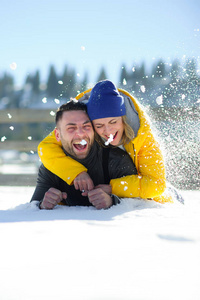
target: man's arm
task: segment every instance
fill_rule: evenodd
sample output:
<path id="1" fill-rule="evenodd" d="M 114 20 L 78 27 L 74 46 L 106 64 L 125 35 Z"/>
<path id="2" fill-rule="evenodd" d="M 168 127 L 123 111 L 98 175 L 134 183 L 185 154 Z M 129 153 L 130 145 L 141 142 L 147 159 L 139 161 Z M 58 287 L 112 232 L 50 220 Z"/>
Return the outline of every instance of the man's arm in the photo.
<path id="1" fill-rule="evenodd" d="M 51 175 L 52 173 L 45 168 L 43 164 L 42 164 L 39 169 L 37 180 L 37 184 L 35 190 L 31 199 L 31 201 L 41 201 L 44 197 L 45 192 L 47 192 L 49 188 L 55 186 L 55 182 L 54 182 L 52 177 Z"/>
<path id="2" fill-rule="evenodd" d="M 59 203 L 64 199 L 62 198 L 66 199 L 67 197 L 67 193 L 63 192 L 62 192 L 59 190 L 54 188 L 50 188 L 45 194 L 43 200 L 40 202 L 39 207 L 42 209 L 52 209 Z"/>
<path id="3" fill-rule="evenodd" d="M 57 187 L 55 180 L 55 176 L 42 165 L 41 165 L 38 173 L 37 184 L 33 195 L 31 199 L 31 201 L 38 201 L 38 204 L 40 208 L 47 209 L 51 209 L 55 207 L 64 197 L 64 199 L 68 198 L 66 193 L 62 193 Z"/>
<path id="4" fill-rule="evenodd" d="M 137 175 L 137 170 L 131 158 L 128 154 L 128 153 L 119 148 L 112 148 L 110 150 L 108 162 L 108 169 L 110 180 L 112 179 L 119 178 L 130 175 Z"/>
<path id="5" fill-rule="evenodd" d="M 69 185 L 71 185 L 76 177 L 78 175 L 85 170 L 87 173 L 87 169 L 82 165 L 78 162 L 65 154 L 61 146 L 61 142 L 57 142 L 55 135 L 55 130 L 54 130 L 42 141 L 40 143 L 38 147 L 38 154 L 42 162 L 46 168 L 56 175 L 62 179 Z M 67 168 L 67 173 L 66 171 Z"/>

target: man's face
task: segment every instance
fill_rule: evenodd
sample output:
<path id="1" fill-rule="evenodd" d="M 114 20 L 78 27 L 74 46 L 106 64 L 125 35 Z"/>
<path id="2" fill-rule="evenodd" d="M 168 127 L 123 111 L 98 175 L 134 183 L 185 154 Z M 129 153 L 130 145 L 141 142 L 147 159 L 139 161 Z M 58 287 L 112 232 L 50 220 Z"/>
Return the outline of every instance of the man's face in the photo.
<path id="1" fill-rule="evenodd" d="M 75 111 L 64 111 L 62 117 L 58 122 L 55 132 L 56 137 L 57 141 L 61 141 L 62 145 L 66 152 L 75 157 L 79 159 L 84 159 L 89 153 L 94 141 L 94 133 L 92 125 L 90 120 L 86 112 L 82 111 Z"/>

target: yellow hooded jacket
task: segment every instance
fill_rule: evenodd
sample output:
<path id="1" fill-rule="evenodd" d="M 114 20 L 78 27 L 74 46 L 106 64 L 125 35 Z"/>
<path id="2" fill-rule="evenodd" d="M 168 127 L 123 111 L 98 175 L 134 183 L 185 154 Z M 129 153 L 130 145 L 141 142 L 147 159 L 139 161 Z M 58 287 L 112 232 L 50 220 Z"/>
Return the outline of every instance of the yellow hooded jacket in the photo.
<path id="1" fill-rule="evenodd" d="M 145 199 L 151 199 L 161 203 L 169 202 L 173 202 L 171 196 L 164 192 L 166 188 L 166 182 L 164 162 L 163 156 L 159 145 L 155 139 L 151 130 L 149 121 L 148 121 L 147 117 L 137 101 L 126 91 L 119 89 L 118 90 L 121 94 L 131 99 L 137 112 L 139 117 L 140 125 L 137 135 L 133 140 L 124 146 L 127 152 L 134 162 L 138 172 L 138 175 L 131 175 L 111 180 L 110 183 L 112 187 L 112 193 L 120 197 L 132 197 L 130 198 L 139 197 Z M 73 180 L 82 172 L 87 170 L 84 166 L 71 158 L 65 155 L 61 147 L 61 143 L 56 141 L 54 130 L 38 145 L 38 153 L 45 167 L 68 183 L 69 185 L 73 184 Z M 77 100 L 81 101 L 90 93 L 91 89 L 90 89 L 76 96 Z"/>

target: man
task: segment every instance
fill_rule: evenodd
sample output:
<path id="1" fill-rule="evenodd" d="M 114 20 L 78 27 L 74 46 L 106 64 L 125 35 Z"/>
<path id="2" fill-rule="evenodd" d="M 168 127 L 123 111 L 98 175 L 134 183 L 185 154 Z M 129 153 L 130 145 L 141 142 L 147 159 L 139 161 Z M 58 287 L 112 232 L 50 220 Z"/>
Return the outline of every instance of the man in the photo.
<path id="1" fill-rule="evenodd" d="M 98 209 L 107 208 L 119 203 L 119 199 L 116 195 L 111 195 L 111 190 L 108 184 L 111 179 L 117 178 L 137 173 L 135 166 L 127 153 L 119 148 L 103 149 L 94 139 L 94 131 L 90 120 L 87 114 L 87 108 L 85 104 L 72 100 L 66 104 L 62 105 L 56 114 L 56 124 L 55 135 L 58 142 L 59 140 L 66 155 L 79 162 L 85 166 L 88 170 L 88 174 L 93 182 L 94 188 L 88 191 L 81 191 L 76 189 L 74 185 L 69 185 L 56 175 L 48 170 L 42 164 L 39 170 L 36 189 L 30 201 L 37 200 L 41 209 L 53 209 L 56 205 L 60 203 L 71 206 L 79 205 L 86 206 L 92 205 Z"/>

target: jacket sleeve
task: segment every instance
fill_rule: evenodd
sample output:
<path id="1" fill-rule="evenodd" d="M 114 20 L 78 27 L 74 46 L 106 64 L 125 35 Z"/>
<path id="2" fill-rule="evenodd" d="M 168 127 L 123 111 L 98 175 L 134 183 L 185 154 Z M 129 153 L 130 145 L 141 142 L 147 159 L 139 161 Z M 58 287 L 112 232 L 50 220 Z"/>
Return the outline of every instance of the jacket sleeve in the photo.
<path id="1" fill-rule="evenodd" d="M 69 185 L 73 184 L 73 181 L 76 177 L 78 175 L 85 170 L 87 173 L 87 169 L 82 165 L 78 162 L 67 156 L 65 154 L 62 149 L 61 144 L 61 143 L 56 140 L 55 136 L 55 132 L 53 131 L 41 142 L 40 143 L 38 147 L 38 154 L 42 162 L 46 168 L 69 184 Z"/>
<path id="2" fill-rule="evenodd" d="M 134 146 L 132 142 L 130 142 L 127 151 L 130 155 L 133 161 L 136 161 L 136 167 L 139 175 L 134 175 L 126 176 L 121 179 L 113 179 L 110 183 L 112 187 L 112 193 L 120 197 L 139 197 L 145 199 L 149 198 L 153 198 L 159 196 L 164 192 L 166 187 L 166 183 L 164 161 L 159 144 L 155 140 L 152 133 L 149 132 L 142 144 L 138 152 L 134 150 Z"/>
<path id="3" fill-rule="evenodd" d="M 37 184 L 35 190 L 31 199 L 31 201 L 39 201 L 43 200 L 45 194 L 49 189 L 49 188 L 53 187 L 57 188 L 57 187 L 54 180 L 53 179 L 53 174 L 44 167 L 44 165 L 41 165 L 39 169 L 37 180 Z"/>
<path id="4" fill-rule="evenodd" d="M 130 175 L 137 174 L 137 170 L 130 156 L 124 151 L 118 148 L 114 148 L 110 150 L 109 161 L 109 177 L 113 179 L 118 178 L 122 178 L 124 176 Z"/>

